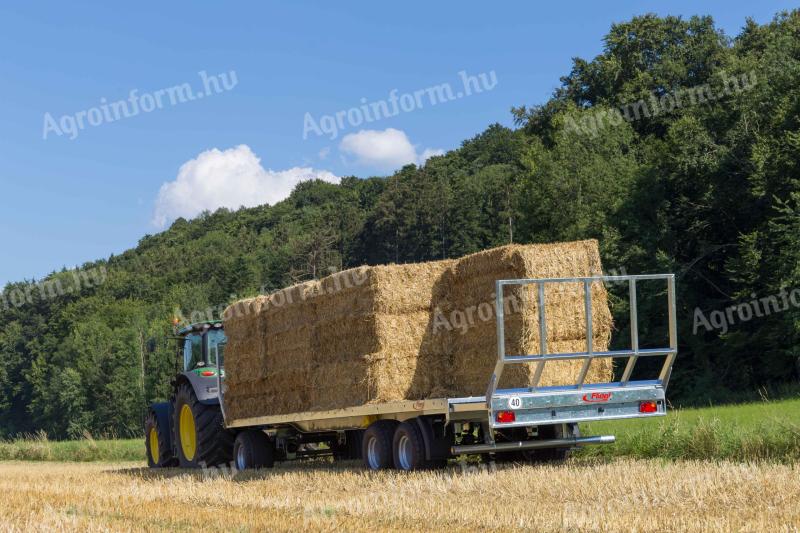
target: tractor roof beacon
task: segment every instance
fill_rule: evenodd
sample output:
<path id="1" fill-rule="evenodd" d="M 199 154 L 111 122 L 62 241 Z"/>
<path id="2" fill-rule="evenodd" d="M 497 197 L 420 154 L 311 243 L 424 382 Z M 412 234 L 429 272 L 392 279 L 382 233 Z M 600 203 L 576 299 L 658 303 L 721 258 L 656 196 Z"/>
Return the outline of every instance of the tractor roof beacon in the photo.
<path id="1" fill-rule="evenodd" d="M 330 455 L 338 459 L 362 459 L 365 466 L 374 470 L 392 468 L 407 470 L 441 467 L 450 459 L 464 455 L 478 455 L 498 461 L 552 461 L 565 459 L 571 449 L 579 446 L 614 443 L 614 436 L 580 436 L 578 422 L 628 418 L 648 418 L 666 415 L 665 393 L 677 353 L 675 279 L 673 274 L 498 280 L 496 284 L 497 360 L 484 396 L 450 397 L 376 403 L 329 411 L 314 411 L 275 415 L 266 410 L 262 416 L 234 419 L 225 413 L 224 349 L 226 341 L 220 322 L 207 322 L 188 326 L 177 333 L 184 367 L 174 380 L 172 401 L 151 406 L 145 425 L 149 466 L 211 466 L 232 460 L 235 469 L 271 467 L 275 461 Z M 545 285 L 578 284 L 583 286 L 586 350 L 572 353 L 550 353 L 547 344 L 547 314 L 539 311 L 540 345 L 536 354 L 506 354 L 503 292 L 505 286 L 536 285 L 537 310 L 545 310 Z M 591 290 L 594 283 L 614 283 L 627 288 L 630 313 L 630 349 L 597 351 L 593 344 Z M 664 346 L 640 347 L 636 284 L 665 283 L 667 341 Z M 546 363 L 561 360 L 581 360 L 581 370 L 572 383 L 556 386 L 543 386 L 539 384 Z M 603 383 L 585 383 L 590 364 L 597 358 L 625 359 L 618 381 Z M 497 388 L 506 364 L 536 363 L 532 382 L 525 388 L 505 389 Z M 633 370 L 639 358 L 664 357 L 656 379 L 634 379 Z"/>

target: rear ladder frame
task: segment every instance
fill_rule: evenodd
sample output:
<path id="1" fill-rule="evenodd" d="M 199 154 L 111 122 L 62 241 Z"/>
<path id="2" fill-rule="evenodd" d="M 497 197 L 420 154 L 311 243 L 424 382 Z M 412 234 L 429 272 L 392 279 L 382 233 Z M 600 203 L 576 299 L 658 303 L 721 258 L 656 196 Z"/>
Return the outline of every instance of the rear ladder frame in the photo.
<path id="1" fill-rule="evenodd" d="M 567 423 L 593 419 L 628 418 L 647 415 L 632 412 L 639 401 L 655 400 L 658 404 L 658 411 L 648 416 L 663 416 L 665 412 L 665 393 L 677 353 L 676 300 L 674 274 L 651 274 L 647 275 L 632 275 L 496 280 L 497 361 L 485 395 L 490 429 L 525 426 L 540 423 Z M 545 288 L 547 284 L 582 283 L 586 333 L 586 351 L 571 353 L 548 353 Z M 595 351 L 594 344 L 591 290 L 593 283 L 628 282 L 631 331 L 630 336 L 631 348 L 627 350 Z M 522 286 L 537 284 L 537 311 L 539 318 L 539 354 L 510 355 L 506 353 L 505 334 L 504 287 L 509 286 Z M 665 280 L 667 285 L 669 346 L 643 349 L 639 345 L 637 295 L 637 282 L 645 280 Z M 560 360 L 584 360 L 576 382 L 566 386 L 540 387 L 539 383 L 546 363 Z M 585 380 L 593 360 L 600 358 L 628 358 L 620 382 L 585 385 Z M 506 364 L 529 363 L 537 363 L 530 386 L 524 389 L 497 389 Z M 638 357 L 666 356 L 656 380 L 630 381 Z M 495 417 L 496 412 L 509 409 L 518 410 L 523 418 L 512 423 L 499 423 Z M 599 409 L 600 415 L 590 416 L 585 404 L 606 404 L 610 412 L 605 413 L 603 405 Z M 487 431 L 485 435 L 486 444 L 494 444 L 493 431 Z M 605 403 L 615 395 L 615 402 Z M 578 391 L 587 393 L 581 396 Z"/>

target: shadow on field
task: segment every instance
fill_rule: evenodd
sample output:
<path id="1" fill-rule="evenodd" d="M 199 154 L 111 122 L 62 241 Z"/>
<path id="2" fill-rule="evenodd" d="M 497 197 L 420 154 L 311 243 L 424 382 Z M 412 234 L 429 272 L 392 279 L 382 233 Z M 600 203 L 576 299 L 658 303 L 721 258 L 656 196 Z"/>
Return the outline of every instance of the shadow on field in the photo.
<path id="1" fill-rule="evenodd" d="M 267 469 L 240 471 L 232 470 L 230 466 L 202 469 L 162 468 L 151 469 L 146 467 L 109 469 L 108 473 L 119 474 L 147 481 L 160 481 L 173 479 L 184 480 L 208 481 L 219 479 L 240 483 L 268 480 L 275 477 L 294 474 L 345 473 L 355 473 L 367 476 L 381 476 L 398 471 L 393 470 L 374 472 L 367 469 L 361 461 L 350 461 L 324 462 L 318 461 L 290 461 L 276 464 L 275 468 Z M 594 457 L 586 458 L 578 457 L 567 461 L 546 464 L 511 461 L 497 462 L 491 461 L 487 462 L 476 459 L 466 461 L 451 460 L 445 468 L 424 471 L 429 474 L 453 478 L 466 477 L 477 474 L 490 475 L 506 470 L 535 470 L 541 468 L 593 467 L 614 462 L 615 458 Z"/>
<path id="2" fill-rule="evenodd" d="M 231 464 L 208 468 L 195 468 L 191 469 L 181 468 L 147 468 L 149 467 L 109 469 L 108 472 L 147 480 L 190 479 L 201 481 L 217 479 L 225 479 L 236 482 L 247 482 L 267 479 L 285 474 L 307 472 L 311 473 L 320 472 L 365 472 L 362 461 L 339 461 L 335 463 L 318 461 L 288 461 L 283 463 L 276 463 L 275 468 L 243 471 L 234 470 Z"/>

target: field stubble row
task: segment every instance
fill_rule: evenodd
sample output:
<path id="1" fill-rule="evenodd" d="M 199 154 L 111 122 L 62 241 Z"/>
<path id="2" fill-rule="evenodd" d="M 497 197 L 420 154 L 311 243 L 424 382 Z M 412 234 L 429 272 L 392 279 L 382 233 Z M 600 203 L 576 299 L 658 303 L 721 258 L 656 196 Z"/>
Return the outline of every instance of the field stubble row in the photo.
<path id="1" fill-rule="evenodd" d="M 346 530 L 350 531 L 427 530 L 646 531 L 796 531 L 800 525 L 800 479 L 797 465 L 781 464 L 615 459 L 610 461 L 594 460 L 546 466 L 515 465 L 492 471 L 476 468 L 413 473 L 368 472 L 353 463 L 335 464 L 317 461 L 251 473 L 238 473 L 234 478 L 204 476 L 202 472 L 177 470 L 153 471 L 138 464 L 0 462 L 0 515 L 6 530 L 103 530 L 161 531 L 165 529 L 221 531 L 298 530 Z"/>

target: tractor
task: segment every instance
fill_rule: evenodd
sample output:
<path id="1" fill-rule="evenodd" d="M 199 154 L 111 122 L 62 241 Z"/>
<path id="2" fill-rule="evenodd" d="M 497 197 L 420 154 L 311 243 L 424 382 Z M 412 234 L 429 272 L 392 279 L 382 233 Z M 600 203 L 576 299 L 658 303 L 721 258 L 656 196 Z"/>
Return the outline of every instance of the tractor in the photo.
<path id="1" fill-rule="evenodd" d="M 215 466 L 229 462 L 231 458 L 235 435 L 225 429 L 219 398 L 217 372 L 223 372 L 223 355 L 226 339 L 221 321 L 209 321 L 190 325 L 177 330 L 176 377 L 171 381 L 172 393 L 170 401 L 150 404 L 145 419 L 145 443 L 149 467 L 168 467 L 172 466 L 189 467 Z M 177 366 L 182 361 L 182 372 Z"/>

